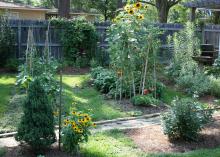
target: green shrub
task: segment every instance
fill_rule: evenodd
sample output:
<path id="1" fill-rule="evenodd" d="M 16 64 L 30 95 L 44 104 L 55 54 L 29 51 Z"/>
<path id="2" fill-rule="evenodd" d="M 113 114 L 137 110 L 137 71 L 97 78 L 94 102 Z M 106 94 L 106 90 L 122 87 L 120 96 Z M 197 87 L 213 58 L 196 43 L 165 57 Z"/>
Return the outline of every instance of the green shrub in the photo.
<path id="1" fill-rule="evenodd" d="M 198 136 L 199 130 L 200 132 L 204 125 L 210 121 L 212 116 L 212 111 L 203 111 L 208 107 L 204 105 L 191 99 L 178 99 L 178 98 L 173 101 L 171 105 L 171 109 L 166 113 L 162 115 L 163 129 L 165 134 L 171 139 L 177 139 L 192 140 L 196 140 Z"/>
<path id="2" fill-rule="evenodd" d="M 64 57 L 68 65 L 74 66 L 76 65 L 82 67 L 89 66 L 90 61 L 94 55 L 93 52 L 95 52 L 96 44 L 98 38 L 96 32 L 96 30 L 93 24 L 82 18 L 78 18 L 70 20 L 69 20 L 57 18 L 55 19 L 51 19 L 51 25 L 52 25 L 59 29 L 63 29 L 63 30 L 60 35 L 62 44 L 63 46 L 64 53 Z"/>
<path id="3" fill-rule="evenodd" d="M 30 145 L 35 151 L 40 151 L 45 148 L 46 148 L 55 142 L 54 124 L 54 120 L 52 108 L 46 93 L 42 85 L 38 79 L 35 79 L 34 81 L 30 83 L 30 86 L 28 90 L 28 94 L 26 99 L 24 103 L 24 114 L 18 127 L 18 132 L 16 136 L 16 140 L 19 141 L 24 141 Z"/>
<path id="4" fill-rule="evenodd" d="M 147 94 L 149 95 L 145 95 L 141 96 L 143 95 L 134 96 L 132 99 L 132 103 L 137 106 L 154 106 L 158 104 L 159 102 L 158 100 L 154 98 L 151 94 Z"/>
<path id="5" fill-rule="evenodd" d="M 15 57 L 15 53 L 13 52 L 15 52 L 13 48 L 13 44 L 15 43 L 14 38 L 15 40 L 15 36 L 11 28 L 9 27 L 7 19 L 5 19 L 5 17 L 0 16 L 0 57 L 1 55 L 0 60 L 0 66 L 5 66 L 5 65 L 10 57 Z"/>
<path id="6" fill-rule="evenodd" d="M 213 96 L 220 97 L 220 79 L 218 78 L 219 79 L 212 77 L 210 77 L 210 81 L 211 87 L 210 88 L 210 92 Z"/>
<path id="7" fill-rule="evenodd" d="M 209 78 L 202 72 L 201 71 L 197 71 L 194 75 L 188 74 L 187 76 L 186 74 L 178 78 L 177 83 L 181 88 L 185 89 L 186 92 L 190 94 L 202 95 L 209 92 L 211 86 Z"/>
<path id="8" fill-rule="evenodd" d="M 105 69 L 105 70 L 98 74 L 96 80 L 95 78 L 94 83 L 97 89 L 101 91 L 103 93 L 109 93 L 107 92 L 111 91 L 111 89 L 115 88 L 116 83 L 117 79 L 116 81 L 116 76 L 114 72 L 110 70 Z"/>
<path id="9" fill-rule="evenodd" d="M 15 58 L 12 58 L 8 59 L 5 66 L 9 71 L 13 72 L 17 72 L 18 70 L 19 64 L 19 60 Z"/>
<path id="10" fill-rule="evenodd" d="M 96 79 L 99 74 L 106 69 L 102 68 L 104 67 L 99 66 L 95 68 L 92 68 L 91 71 L 91 77 L 94 79 Z"/>
<path id="11" fill-rule="evenodd" d="M 96 126 L 92 121 L 91 117 L 87 114 L 82 113 L 80 112 L 72 111 L 72 112 L 64 121 L 64 126 L 62 130 L 62 134 L 63 134 L 62 138 L 63 146 L 64 150 L 70 153 L 75 154 L 79 151 L 79 144 L 83 142 L 87 142 L 88 140 L 89 135 L 91 134 L 89 129 L 93 126 L 95 127 Z"/>
<path id="12" fill-rule="evenodd" d="M 214 66 L 208 67 L 207 66 L 206 73 L 209 75 L 211 75 L 217 78 L 218 77 L 220 76 L 220 57 L 218 57 L 215 61 L 213 65 Z"/>

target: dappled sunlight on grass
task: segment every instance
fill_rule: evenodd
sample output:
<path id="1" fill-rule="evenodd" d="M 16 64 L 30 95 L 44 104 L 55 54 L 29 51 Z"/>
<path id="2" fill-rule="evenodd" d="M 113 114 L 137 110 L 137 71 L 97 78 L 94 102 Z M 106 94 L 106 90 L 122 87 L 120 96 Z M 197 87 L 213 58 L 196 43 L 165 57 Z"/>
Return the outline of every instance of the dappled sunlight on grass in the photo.
<path id="1" fill-rule="evenodd" d="M 115 130 L 113 130 L 113 131 L 101 133 L 97 133 L 91 136 L 88 143 L 84 144 L 82 144 L 82 148 L 81 151 L 83 155 L 83 156 L 88 157 L 127 157 L 129 156 L 134 157 L 138 157 L 142 156 L 142 154 L 141 150 L 137 148 L 129 138 L 125 136 L 122 132 Z"/>
<path id="2" fill-rule="evenodd" d="M 126 116 L 126 114 L 114 108 L 117 105 L 104 100 L 104 97 L 97 91 L 92 87 L 89 87 L 85 85 L 89 79 L 89 75 L 75 75 L 73 76 L 69 75 L 65 75 L 63 79 L 64 95 L 64 106 L 67 112 L 71 107 L 72 107 L 76 108 L 81 111 L 86 112 L 93 115 L 93 119 L 95 120 L 112 119 Z M 77 87 L 75 86 L 73 85 L 77 85 Z M 72 103 L 75 102 L 74 104 Z"/>
<path id="3" fill-rule="evenodd" d="M 15 85 L 15 79 L 16 81 L 15 75 L 0 75 L 0 97 L 1 95 L 0 104 L 0 118 L 4 112 L 5 112 L 7 108 L 7 104 L 8 104 L 10 99 L 13 94 L 13 90 Z"/>

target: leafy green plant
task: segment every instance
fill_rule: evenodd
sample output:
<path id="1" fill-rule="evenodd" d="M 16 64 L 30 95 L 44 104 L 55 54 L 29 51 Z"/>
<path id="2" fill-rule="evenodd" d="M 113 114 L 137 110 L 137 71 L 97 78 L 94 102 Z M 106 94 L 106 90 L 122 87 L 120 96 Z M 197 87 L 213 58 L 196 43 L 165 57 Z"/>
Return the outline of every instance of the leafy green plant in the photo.
<path id="1" fill-rule="evenodd" d="M 176 98 L 178 99 L 173 100 L 170 110 L 166 113 L 162 115 L 162 119 L 163 125 L 164 134 L 168 135 L 169 138 L 172 139 L 197 140 L 198 134 L 199 132 L 204 126 L 206 124 L 211 120 L 212 115 L 212 111 L 206 110 L 209 107 L 205 105 L 195 101 L 191 99 L 183 98 L 185 99 L 180 99 Z"/>
<path id="2" fill-rule="evenodd" d="M 213 65 L 214 66 L 208 67 L 207 66 L 206 73 L 209 75 L 211 75 L 217 78 L 218 77 L 220 76 L 220 57 L 218 57 L 215 61 Z"/>
<path id="3" fill-rule="evenodd" d="M 92 118 L 87 114 L 79 112 L 77 112 L 73 110 L 69 116 L 64 120 L 64 126 L 62 130 L 62 134 L 63 134 L 62 138 L 63 146 L 64 150 L 73 154 L 76 154 L 79 150 L 79 144 L 83 142 L 87 142 L 88 140 L 89 135 L 91 134 L 89 129 L 93 126 L 94 128 L 96 125 L 96 124 L 92 122 Z"/>
<path id="4" fill-rule="evenodd" d="M 158 100 L 154 98 L 151 94 L 147 95 L 139 95 L 135 96 L 132 98 L 132 102 L 134 105 L 141 106 L 154 106 L 158 104 L 159 102 Z"/>
<path id="5" fill-rule="evenodd" d="M 179 32 L 174 35 L 173 38 L 169 38 L 169 41 L 172 46 L 173 44 L 174 51 L 174 55 L 171 63 L 169 67 L 168 68 L 168 72 L 169 76 L 175 80 L 178 85 L 187 91 L 188 93 L 193 94 L 201 95 L 209 91 L 210 86 L 209 81 L 207 77 L 204 73 L 204 70 L 198 67 L 198 64 L 194 61 L 193 57 L 196 56 L 200 55 L 200 49 L 199 47 L 200 43 L 198 38 L 195 33 L 195 28 L 194 24 L 188 22 L 185 26 L 185 28 Z"/>
<path id="6" fill-rule="evenodd" d="M 116 76 L 114 72 L 110 70 L 105 69 L 104 71 L 101 71 L 101 73 L 99 73 L 94 81 L 94 83 L 97 89 L 104 93 L 108 93 L 111 89 L 115 88 L 116 83 L 117 79 L 116 81 Z"/>
<path id="7" fill-rule="evenodd" d="M 36 152 L 41 151 L 49 146 L 53 143 L 55 142 L 54 123 L 54 119 L 53 114 L 52 107 L 49 101 L 47 94 L 44 89 L 40 81 L 36 78 L 33 82 L 30 83 L 30 86 L 28 90 L 28 94 L 26 100 L 25 99 L 23 110 L 24 110 L 24 114 L 18 127 L 18 132 L 16 136 L 16 140 L 19 141 L 24 141 L 28 143 Z"/>
<path id="8" fill-rule="evenodd" d="M 96 45 L 97 37 L 96 31 L 94 25 L 82 18 L 78 18 L 71 20 L 57 18 L 55 19 L 51 19 L 51 25 L 52 25 L 59 29 L 62 29 L 60 36 L 61 36 L 61 41 L 64 49 L 64 57 L 69 66 L 70 65 L 74 66 L 76 65 L 81 67 L 88 66 L 90 61 L 94 55 L 93 53 Z"/>
<path id="9" fill-rule="evenodd" d="M 95 68 L 92 68 L 91 71 L 91 77 L 94 79 L 96 79 L 99 74 L 106 69 L 102 68 L 104 67 L 99 66 Z"/>
<path id="10" fill-rule="evenodd" d="M 0 57 L 1 55 L 0 60 L 0 66 L 5 66 L 5 65 L 7 62 L 11 57 L 15 57 L 15 53 L 13 52 L 15 52 L 13 48 L 13 44 L 15 43 L 15 37 L 14 33 L 10 27 L 9 28 L 8 22 L 6 18 L 2 16 L 0 16 Z"/>

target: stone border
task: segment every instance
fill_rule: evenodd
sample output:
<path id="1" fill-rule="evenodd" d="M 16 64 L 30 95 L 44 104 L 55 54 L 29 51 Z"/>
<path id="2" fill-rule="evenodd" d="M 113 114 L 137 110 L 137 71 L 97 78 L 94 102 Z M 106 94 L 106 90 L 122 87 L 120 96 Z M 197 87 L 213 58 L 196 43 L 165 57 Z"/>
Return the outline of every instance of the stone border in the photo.
<path id="1" fill-rule="evenodd" d="M 133 117 L 118 118 L 116 119 L 110 120 L 106 120 L 94 122 L 95 123 L 98 125 L 101 125 L 106 124 L 119 122 L 124 121 L 139 119 L 146 119 L 160 116 L 161 113 L 156 113 L 154 114 L 149 114 L 141 116 Z M 17 134 L 17 132 L 10 132 L 8 133 L 0 134 L 0 138 L 2 138 L 11 137 Z M 55 125 L 55 129 L 57 129 L 60 127 L 56 126 Z"/>

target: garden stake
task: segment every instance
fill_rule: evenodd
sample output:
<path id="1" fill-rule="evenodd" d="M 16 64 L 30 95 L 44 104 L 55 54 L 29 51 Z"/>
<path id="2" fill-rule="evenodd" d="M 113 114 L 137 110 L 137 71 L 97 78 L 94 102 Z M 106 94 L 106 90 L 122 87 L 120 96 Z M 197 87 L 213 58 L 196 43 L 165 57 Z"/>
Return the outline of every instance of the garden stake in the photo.
<path id="1" fill-rule="evenodd" d="M 60 97 L 59 112 L 59 150 L 61 150 L 61 118 L 62 104 L 62 68 L 61 66 L 60 73 Z"/>

